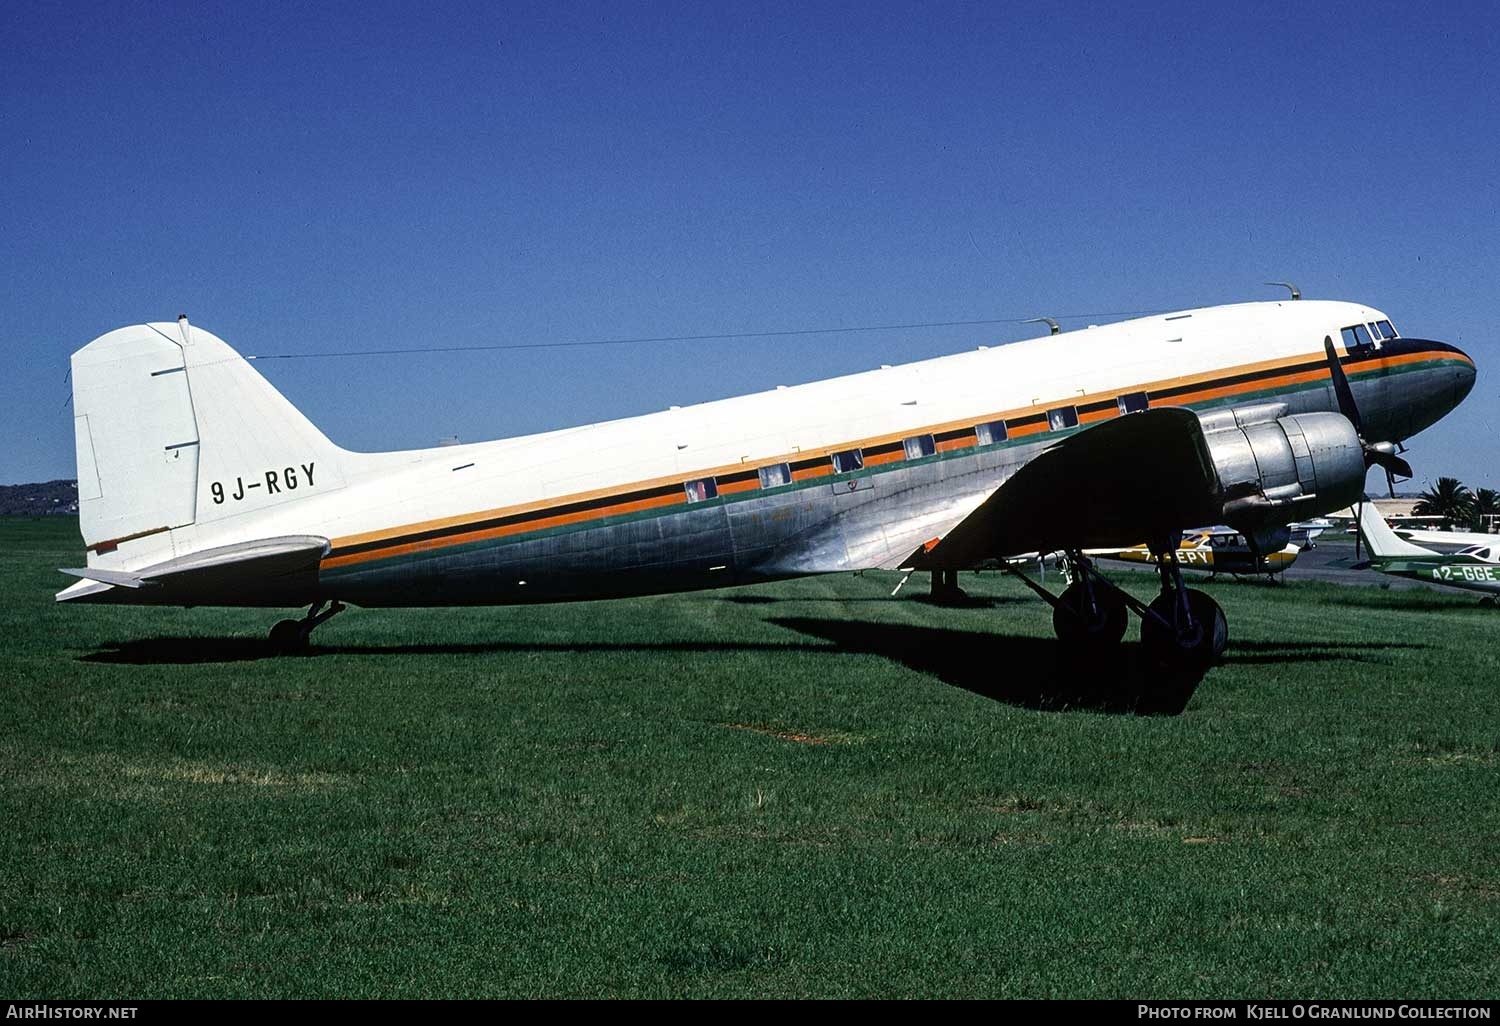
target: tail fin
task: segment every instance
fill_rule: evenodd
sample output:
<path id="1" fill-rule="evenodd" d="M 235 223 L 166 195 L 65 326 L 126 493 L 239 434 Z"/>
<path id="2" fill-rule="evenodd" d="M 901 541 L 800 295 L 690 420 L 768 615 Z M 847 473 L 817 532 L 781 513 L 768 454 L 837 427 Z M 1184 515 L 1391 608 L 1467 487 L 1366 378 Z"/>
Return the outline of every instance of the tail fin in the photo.
<path id="1" fill-rule="evenodd" d="M 1363 503 L 1360 514 L 1359 530 L 1372 556 L 1385 559 L 1419 555 L 1430 556 L 1434 551 L 1413 544 L 1398 537 L 1387 524 L 1373 502 L 1367 500 Z"/>
<path id="2" fill-rule="evenodd" d="M 71 356 L 81 531 L 91 557 L 112 552 L 124 544 L 155 538 L 153 544 L 132 544 L 133 552 L 164 547 L 169 530 L 260 511 L 294 499 L 343 487 L 349 454 L 335 446 L 235 351 L 213 334 L 190 326 L 185 317 L 176 322 L 125 327 L 101 336 Z"/>

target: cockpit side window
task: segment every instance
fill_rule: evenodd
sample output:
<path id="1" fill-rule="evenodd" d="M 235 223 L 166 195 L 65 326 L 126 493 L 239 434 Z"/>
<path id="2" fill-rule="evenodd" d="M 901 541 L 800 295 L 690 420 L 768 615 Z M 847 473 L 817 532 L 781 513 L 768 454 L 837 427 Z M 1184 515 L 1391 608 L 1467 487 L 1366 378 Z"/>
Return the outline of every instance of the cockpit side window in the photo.
<path id="1" fill-rule="evenodd" d="M 1367 347 L 1374 344 L 1365 325 L 1360 324 L 1352 326 L 1357 340 L 1357 345 L 1361 347 Z"/>
<path id="2" fill-rule="evenodd" d="M 1388 320 L 1381 320 L 1375 325 L 1385 340 L 1394 339 L 1398 337 L 1390 321 Z"/>
<path id="3" fill-rule="evenodd" d="M 1341 335 L 1346 350 L 1354 350 L 1358 345 L 1355 335 L 1353 327 L 1346 327 L 1341 329 Z"/>

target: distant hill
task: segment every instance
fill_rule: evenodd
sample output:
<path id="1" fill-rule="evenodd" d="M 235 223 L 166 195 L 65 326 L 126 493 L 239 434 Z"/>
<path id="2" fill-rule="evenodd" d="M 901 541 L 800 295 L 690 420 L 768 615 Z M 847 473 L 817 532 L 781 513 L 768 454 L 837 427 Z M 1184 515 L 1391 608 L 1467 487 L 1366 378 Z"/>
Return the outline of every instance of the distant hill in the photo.
<path id="1" fill-rule="evenodd" d="M 14 485 L 0 485 L 0 515 L 25 515 L 78 514 L 77 484 L 75 480 L 56 480 L 51 482 Z"/>

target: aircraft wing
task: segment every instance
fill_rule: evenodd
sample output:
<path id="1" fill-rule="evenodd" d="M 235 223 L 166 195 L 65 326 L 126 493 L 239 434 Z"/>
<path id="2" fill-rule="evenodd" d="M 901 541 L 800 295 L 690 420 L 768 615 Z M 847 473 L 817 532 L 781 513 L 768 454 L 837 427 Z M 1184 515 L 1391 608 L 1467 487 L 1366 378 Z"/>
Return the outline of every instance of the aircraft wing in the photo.
<path id="1" fill-rule="evenodd" d="M 130 599 L 138 603 L 178 605 L 223 604 L 225 594 L 235 596 L 237 604 L 279 606 L 302 604 L 316 595 L 318 564 L 331 548 L 328 538 L 301 535 L 263 539 L 204 550 L 131 572 L 91 567 L 60 570 L 83 580 L 56 595 L 57 601 L 116 601 L 110 594 L 124 588 L 136 593 Z"/>
<path id="2" fill-rule="evenodd" d="M 912 554 L 905 566 L 914 569 L 962 569 L 1021 552 L 1067 549 L 1126 548 L 1189 524 L 1212 523 L 1221 513 L 1223 499 L 1217 473 L 1198 419 L 1192 410 L 1162 407 L 1111 420 L 1064 439 L 1022 467 L 944 537 Z"/>

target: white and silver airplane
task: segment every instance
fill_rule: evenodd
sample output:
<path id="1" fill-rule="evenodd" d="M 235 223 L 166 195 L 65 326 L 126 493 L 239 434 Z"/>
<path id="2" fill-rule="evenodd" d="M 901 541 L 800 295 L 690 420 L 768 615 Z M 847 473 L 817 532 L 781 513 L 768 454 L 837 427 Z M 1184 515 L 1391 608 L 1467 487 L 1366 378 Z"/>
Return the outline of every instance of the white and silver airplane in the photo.
<path id="1" fill-rule="evenodd" d="M 1399 336 L 1383 313 L 1355 303 L 1287 300 L 1185 310 L 632 418 L 493 442 L 389 453 L 354 453 L 332 443 L 227 344 L 186 320 L 123 327 L 94 340 L 71 357 L 81 525 L 88 563 L 58 601 L 310 608 L 304 617 L 275 625 L 272 644 L 291 651 L 343 606 L 429 606 L 545 602 L 691 590 L 866 568 L 925 570 L 952 581 L 957 571 L 1027 551 L 1065 552 L 1073 584 L 1050 601 L 1062 639 L 1104 651 L 1122 640 L 1129 608 L 1141 616 L 1144 647 L 1160 665 L 1208 666 L 1227 638 L 1223 611 L 1203 593 L 1185 588 L 1174 556 L 1180 530 L 1199 523 L 1228 523 L 1271 553 L 1285 545 L 1289 523 L 1341 509 L 1361 497 L 1368 465 L 1410 472 L 1393 447 L 1443 417 L 1471 391 L 1476 369 L 1453 345 Z M 1146 606 L 1097 575 L 1082 550 L 1141 543 L 1162 554 L 1160 597 Z"/>
<path id="2" fill-rule="evenodd" d="M 1453 531 L 1409 529 L 1397 527 L 1393 529 L 1398 536 L 1410 542 L 1427 545 L 1462 546 L 1467 547 L 1500 545 L 1500 536 L 1490 533 Z"/>

